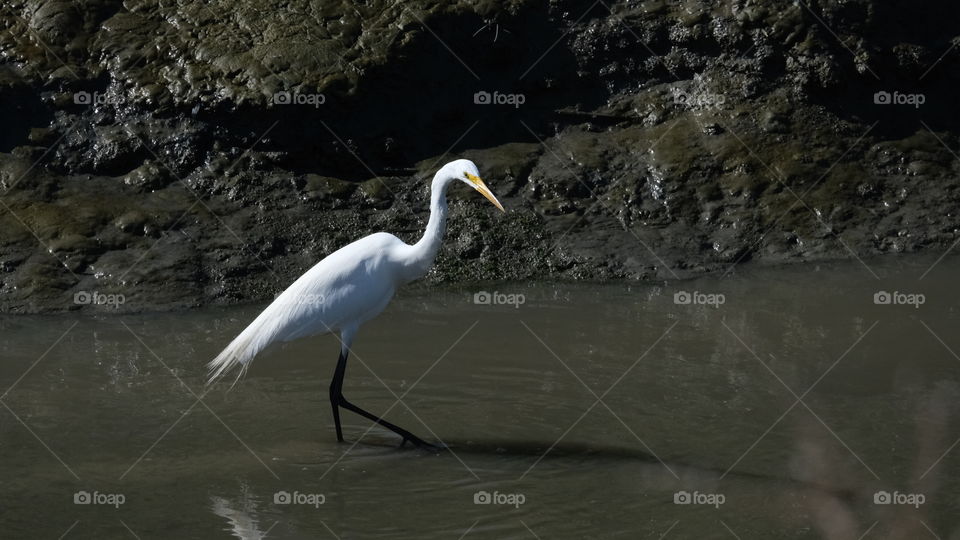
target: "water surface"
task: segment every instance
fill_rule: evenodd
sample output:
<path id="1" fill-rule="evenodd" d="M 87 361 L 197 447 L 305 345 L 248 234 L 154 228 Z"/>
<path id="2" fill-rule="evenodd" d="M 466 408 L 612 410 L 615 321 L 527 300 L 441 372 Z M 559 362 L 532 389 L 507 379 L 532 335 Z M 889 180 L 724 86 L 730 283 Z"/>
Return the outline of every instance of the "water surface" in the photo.
<path id="1" fill-rule="evenodd" d="M 956 276 L 960 259 L 925 257 L 740 270 L 728 276 L 657 284 L 512 283 L 484 288 L 524 297 L 523 305 L 475 305 L 475 289 L 409 289 L 359 334 L 344 383 L 347 399 L 449 449 L 441 453 L 400 447 L 396 436 L 344 411 L 346 443 L 336 443 L 327 392 L 339 345 L 335 336 L 311 338 L 268 351 L 233 390 L 203 388 L 204 366 L 263 306 L 159 314 L 26 316 L 0 318 L 0 387 L 5 390 L 0 411 L 0 524 L 5 538 L 231 538 L 860 538 L 949 538 L 957 530 L 960 376 Z M 899 292 L 893 301 L 923 298 L 923 305 L 876 304 L 878 291 Z M 693 302 L 724 299 L 721 305 L 678 304 L 688 292 Z M 83 495 L 117 504 L 75 504 Z M 885 491 L 898 501 L 923 504 L 882 504 Z"/>

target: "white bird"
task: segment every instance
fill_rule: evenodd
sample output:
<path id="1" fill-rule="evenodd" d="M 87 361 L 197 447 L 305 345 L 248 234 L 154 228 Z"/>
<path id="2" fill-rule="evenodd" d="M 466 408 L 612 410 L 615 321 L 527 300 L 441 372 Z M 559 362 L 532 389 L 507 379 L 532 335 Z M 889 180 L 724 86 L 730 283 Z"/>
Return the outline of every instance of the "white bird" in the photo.
<path id="1" fill-rule="evenodd" d="M 379 232 L 360 239 L 330 254 L 301 276 L 280 295 L 207 366 L 210 370 L 209 385 L 239 365 L 238 380 L 245 372 L 256 355 L 273 343 L 333 332 L 340 332 L 341 349 L 329 392 L 338 441 L 343 441 L 339 410 L 340 406 L 361 415 L 393 431 L 415 445 L 431 446 L 409 432 L 374 415 L 347 401 L 341 393 L 347 359 L 351 345 L 360 325 L 381 313 L 392 298 L 398 287 L 425 275 L 432 265 L 440 247 L 447 217 L 446 190 L 454 181 L 459 180 L 473 187 L 503 212 L 503 207 L 481 179 L 476 166 L 469 160 L 461 159 L 448 163 L 438 170 L 432 181 L 430 215 L 423 238 L 411 246 L 389 233 Z"/>

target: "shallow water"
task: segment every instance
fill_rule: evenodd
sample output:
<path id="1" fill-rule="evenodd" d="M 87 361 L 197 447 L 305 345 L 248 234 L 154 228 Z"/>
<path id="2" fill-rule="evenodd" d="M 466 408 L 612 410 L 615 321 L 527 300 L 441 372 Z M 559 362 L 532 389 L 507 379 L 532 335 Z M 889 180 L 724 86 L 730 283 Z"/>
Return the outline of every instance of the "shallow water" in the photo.
<path id="1" fill-rule="evenodd" d="M 927 257 L 771 268 L 739 268 L 734 275 L 663 284 L 500 284 L 497 292 L 524 296 L 522 305 L 475 305 L 474 290 L 411 288 L 361 331 L 348 367 L 344 393 L 351 401 L 449 449 L 439 452 L 397 447 L 398 438 L 345 410 L 345 444 L 335 440 L 327 392 L 339 345 L 333 336 L 316 337 L 273 349 L 256 360 L 246 379 L 229 392 L 221 385 L 204 394 L 203 367 L 263 306 L 116 317 L 74 315 L 0 318 L 0 389 L 7 389 L 0 401 L 0 529 L 3 537 L 280 538 L 839 538 L 947 538 L 960 533 L 955 519 L 960 502 L 958 401 L 960 372 L 956 276 L 960 259 Z M 877 305 L 875 292 L 923 293 L 923 305 Z M 675 293 L 698 293 L 696 301 L 723 300 L 718 306 L 676 304 Z M 78 491 L 88 491 L 101 504 L 74 504 Z M 874 504 L 884 491 L 903 504 Z M 677 504 L 687 494 L 699 504 Z M 492 504 L 474 503 L 489 492 Z M 283 504 L 284 491 L 299 503 Z"/>

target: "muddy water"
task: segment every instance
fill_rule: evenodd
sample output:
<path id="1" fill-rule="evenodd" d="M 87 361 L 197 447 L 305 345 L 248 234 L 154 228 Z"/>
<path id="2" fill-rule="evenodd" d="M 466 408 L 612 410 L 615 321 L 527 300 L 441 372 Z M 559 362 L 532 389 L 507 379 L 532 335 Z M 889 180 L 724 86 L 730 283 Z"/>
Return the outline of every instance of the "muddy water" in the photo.
<path id="1" fill-rule="evenodd" d="M 258 359 L 246 379 L 230 392 L 219 386 L 204 394 L 203 367 L 263 306 L 116 317 L 73 316 L 9 317 L 0 320 L 2 404 L 0 411 L 0 522 L 4 538 L 231 538 L 858 538 L 912 538 L 957 535 L 960 385 L 959 293 L 953 284 L 960 259 L 947 257 L 928 272 L 935 257 L 740 270 L 731 275 L 693 281 L 640 285 L 500 284 L 490 306 L 473 303 L 478 289 L 410 289 L 361 332 L 347 371 L 345 394 L 352 401 L 450 450 L 437 452 L 398 447 L 396 437 L 345 411 L 345 443 L 336 443 L 326 390 L 339 346 L 332 335 L 309 339 L 272 350 Z M 897 292 L 890 304 L 874 303 L 877 291 Z"/>

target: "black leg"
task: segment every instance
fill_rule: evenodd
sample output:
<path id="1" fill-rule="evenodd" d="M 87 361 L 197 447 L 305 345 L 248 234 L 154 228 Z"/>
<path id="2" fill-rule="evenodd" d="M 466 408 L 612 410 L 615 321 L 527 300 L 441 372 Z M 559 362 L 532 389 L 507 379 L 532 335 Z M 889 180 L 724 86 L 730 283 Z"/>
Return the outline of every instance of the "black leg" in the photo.
<path id="1" fill-rule="evenodd" d="M 376 416 L 347 401 L 342 392 L 342 387 L 345 373 L 347 354 L 341 352 L 330 388 L 330 397 L 335 423 L 338 441 L 343 441 L 339 412 L 339 407 L 343 407 L 368 419 L 375 422 L 399 435 L 403 438 L 402 445 L 409 441 L 416 446 L 436 447 L 422 440 L 408 431 Z"/>
<path id="2" fill-rule="evenodd" d="M 342 398 L 342 386 L 345 372 L 346 362 L 346 355 L 341 352 L 330 387 L 329 395 L 335 422 L 336 433 L 338 442 L 343 442 L 342 430 L 339 411 L 339 405 Z"/>

